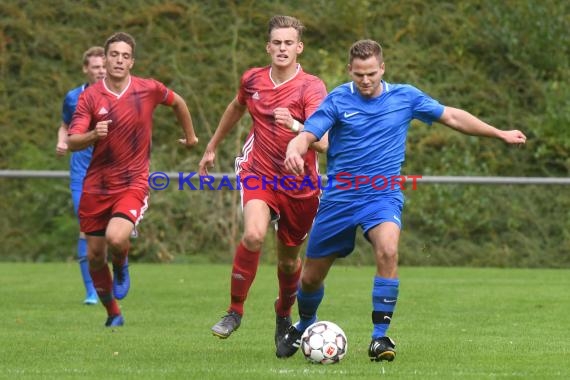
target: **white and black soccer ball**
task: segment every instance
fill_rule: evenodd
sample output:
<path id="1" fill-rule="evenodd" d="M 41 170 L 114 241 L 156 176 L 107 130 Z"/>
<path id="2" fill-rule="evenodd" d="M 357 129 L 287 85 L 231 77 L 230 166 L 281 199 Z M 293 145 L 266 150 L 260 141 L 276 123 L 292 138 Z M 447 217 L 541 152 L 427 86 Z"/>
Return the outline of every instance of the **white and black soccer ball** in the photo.
<path id="1" fill-rule="evenodd" d="M 347 354 L 347 339 L 345 334 L 341 328 L 335 323 L 328 321 L 319 321 L 309 326 L 302 335 L 300 348 L 307 360 L 316 364 L 331 364 L 338 363 Z"/>

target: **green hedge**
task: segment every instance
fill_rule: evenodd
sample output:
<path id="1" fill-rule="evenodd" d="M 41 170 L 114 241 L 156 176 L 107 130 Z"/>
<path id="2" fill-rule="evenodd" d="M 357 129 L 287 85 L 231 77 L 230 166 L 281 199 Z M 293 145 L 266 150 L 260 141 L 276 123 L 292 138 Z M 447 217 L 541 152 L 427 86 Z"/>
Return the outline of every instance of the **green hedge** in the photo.
<path id="1" fill-rule="evenodd" d="M 56 159 L 54 152 L 62 99 L 66 92 L 82 81 L 81 54 L 89 46 L 102 43 L 113 31 L 126 30 L 138 39 L 135 74 L 161 80 L 187 99 L 201 144 L 193 153 L 175 146 L 180 132 L 169 109 L 157 110 L 153 146 L 152 170 L 195 172 L 204 148 L 228 102 L 234 97 L 241 73 L 250 66 L 268 64 L 265 46 L 267 20 L 274 14 L 290 14 L 301 18 L 307 27 L 301 61 L 305 70 L 323 77 L 329 89 L 347 80 L 346 57 L 350 44 L 360 38 L 375 38 L 385 47 L 386 81 L 412 83 L 447 105 L 464 108 L 502 129 L 522 129 L 530 138 L 523 149 L 512 149 L 499 142 L 463 136 L 438 125 L 430 127 L 415 122 L 410 130 L 405 174 L 433 175 L 568 176 L 570 172 L 570 70 L 569 3 L 554 0 L 538 1 L 365 1 L 153 1 L 149 0 L 78 2 L 69 0 L 36 2 L 9 0 L 0 3 L 0 169 L 67 169 L 67 159 Z M 570 194 L 567 187 L 428 185 L 407 194 L 400 261 L 408 265 L 443 265 L 569 267 Z M 133 257 L 146 261 L 230 261 L 233 246 L 240 236 L 239 196 L 233 192 L 195 192 L 170 190 L 152 194 L 151 208 L 142 225 L 140 237 L 133 248 Z M 52 261 L 72 258 L 77 230 L 66 180 L 0 179 L 2 217 L 0 221 L 0 260 Z M 230 172 L 250 124 L 246 117 L 218 150 L 216 171 Z M 373 262 L 365 242 L 359 240 L 356 254 L 346 262 L 355 264 Z M 268 237 L 265 260 L 274 260 L 273 237 Z"/>

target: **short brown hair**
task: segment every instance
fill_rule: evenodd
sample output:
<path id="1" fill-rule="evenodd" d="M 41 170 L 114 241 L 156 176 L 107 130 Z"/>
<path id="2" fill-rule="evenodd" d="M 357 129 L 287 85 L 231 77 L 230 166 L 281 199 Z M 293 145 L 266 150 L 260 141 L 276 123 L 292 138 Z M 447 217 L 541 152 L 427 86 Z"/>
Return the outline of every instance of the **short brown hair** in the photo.
<path id="1" fill-rule="evenodd" d="M 83 53 L 82 62 L 83 60 L 83 65 L 86 66 L 89 64 L 89 59 L 92 57 L 103 57 L 105 56 L 105 52 L 103 47 L 97 46 L 92 46 L 87 50 Z"/>
<path id="2" fill-rule="evenodd" d="M 381 45 L 377 42 L 373 40 L 367 39 L 365 40 L 360 40 L 354 43 L 351 47 L 349 51 L 349 63 L 352 63 L 354 59 L 360 59 L 364 60 L 369 58 L 373 56 L 377 57 L 379 63 L 383 63 L 383 53 Z"/>
<path id="3" fill-rule="evenodd" d="M 287 28 L 291 28 L 295 29 L 298 33 L 298 41 L 300 41 L 305 28 L 301 21 L 296 18 L 289 16 L 280 15 L 276 15 L 271 18 L 268 24 L 268 42 L 271 38 L 271 34 L 274 29 Z"/>
<path id="4" fill-rule="evenodd" d="M 109 52 L 108 51 L 110 44 L 118 42 L 124 42 L 128 44 L 131 48 L 132 50 L 132 55 L 134 58 L 136 43 L 134 37 L 133 37 L 129 34 L 125 32 L 117 32 L 108 38 L 105 43 L 104 47 L 105 55 Z"/>

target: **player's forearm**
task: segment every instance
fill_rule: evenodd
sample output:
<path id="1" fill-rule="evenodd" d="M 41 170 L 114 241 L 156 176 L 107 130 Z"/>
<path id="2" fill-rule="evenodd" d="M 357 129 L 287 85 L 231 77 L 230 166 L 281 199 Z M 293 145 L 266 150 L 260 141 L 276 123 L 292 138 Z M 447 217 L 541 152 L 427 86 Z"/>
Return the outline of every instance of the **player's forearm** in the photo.
<path id="1" fill-rule="evenodd" d="M 68 138 L 68 129 L 66 124 L 64 123 L 62 123 L 58 129 L 58 144 L 60 143 L 67 144 Z"/>
<path id="2" fill-rule="evenodd" d="M 84 149 L 95 143 L 99 138 L 97 135 L 95 130 L 90 131 L 83 134 L 76 134 L 68 135 L 68 146 L 69 150 L 74 151 L 79 151 Z"/>
<path id="3" fill-rule="evenodd" d="M 316 136 L 309 132 L 302 132 L 289 142 L 287 149 L 287 156 L 292 156 L 290 155 L 297 154 L 301 156 L 306 154 L 311 144 L 316 142 L 317 140 Z"/>
<path id="4" fill-rule="evenodd" d="M 311 143 L 309 148 L 320 153 L 324 153 L 327 151 L 328 147 L 328 134 L 326 134 L 323 138 L 313 143 Z M 303 124 L 298 121 L 294 119 L 292 125 L 288 126 L 293 132 L 301 133 L 304 129 L 304 124 Z"/>
<path id="5" fill-rule="evenodd" d="M 185 103 L 181 104 L 177 103 L 173 107 L 177 120 L 184 132 L 186 140 L 189 142 L 197 141 L 197 136 L 196 136 L 191 117 L 191 115 Z"/>
<path id="6" fill-rule="evenodd" d="M 310 144 L 310 149 L 314 150 L 320 153 L 326 153 L 328 149 L 329 145 L 328 138 L 328 133 L 326 133 L 321 139 L 315 142 Z"/>
<path id="7" fill-rule="evenodd" d="M 220 142 L 224 139 L 240 120 L 244 113 L 246 108 L 238 103 L 235 98 L 228 106 L 224 112 L 222 116 L 218 126 L 214 134 L 210 140 L 207 146 L 207 150 L 215 151 Z"/>

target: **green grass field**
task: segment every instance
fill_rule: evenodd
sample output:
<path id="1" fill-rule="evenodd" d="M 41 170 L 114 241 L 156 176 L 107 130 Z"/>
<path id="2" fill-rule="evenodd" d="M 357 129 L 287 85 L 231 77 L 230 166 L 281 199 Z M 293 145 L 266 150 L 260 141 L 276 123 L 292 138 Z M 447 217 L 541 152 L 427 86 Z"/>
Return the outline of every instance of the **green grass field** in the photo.
<path id="1" fill-rule="evenodd" d="M 332 320 L 341 326 L 349 338 L 348 354 L 341 363 L 329 366 L 311 365 L 299 353 L 286 361 L 275 358 L 273 340 L 274 316 L 272 307 L 276 292 L 275 267 L 261 266 L 246 306 L 246 314 L 239 330 L 227 340 L 214 339 L 209 329 L 223 314 L 229 298 L 229 265 L 158 265 L 135 264 L 131 266 L 132 282 L 131 294 L 121 303 L 126 321 L 126 326 L 113 331 L 103 327 L 105 313 L 101 306 L 83 306 L 78 264 L 22 264 L 0 263 L 0 378 L 13 379 L 39 378 L 148 379 L 287 379 L 291 378 L 394 379 L 446 379 L 469 378 L 570 379 L 570 271 L 448 268 L 402 268 L 400 295 L 390 333 L 397 343 L 397 357 L 393 363 L 370 363 L 365 353 L 370 339 L 371 286 L 374 270 L 370 267 L 334 266 L 329 275 L 324 299 L 319 312 L 320 319 Z"/>

